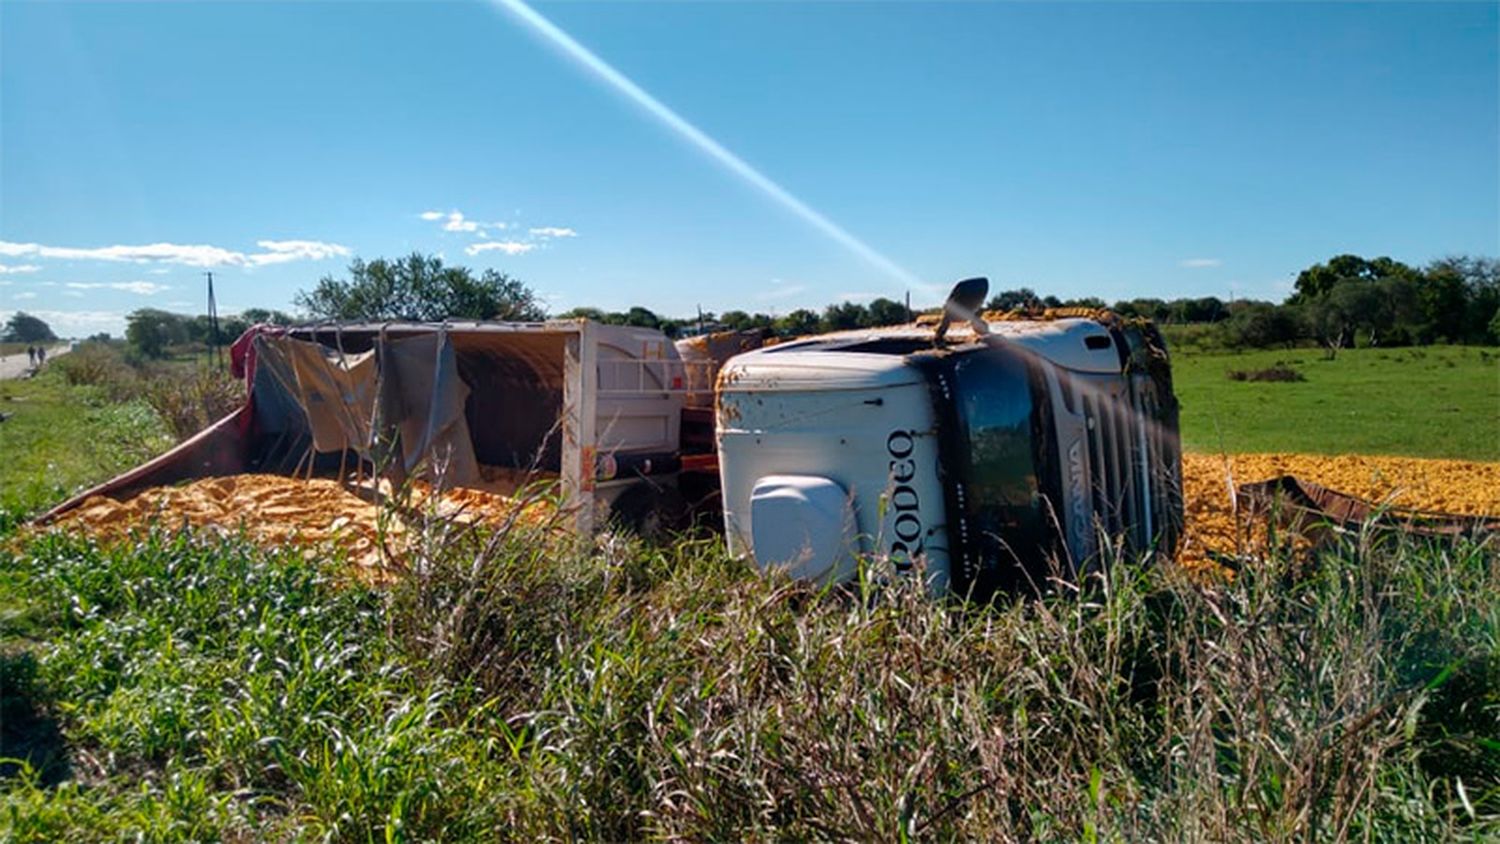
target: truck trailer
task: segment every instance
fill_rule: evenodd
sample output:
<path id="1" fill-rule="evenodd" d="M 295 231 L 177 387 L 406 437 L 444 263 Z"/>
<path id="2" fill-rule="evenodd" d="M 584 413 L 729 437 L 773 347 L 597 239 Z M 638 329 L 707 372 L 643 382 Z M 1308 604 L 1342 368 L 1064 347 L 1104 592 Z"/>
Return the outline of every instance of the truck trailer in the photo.
<path id="1" fill-rule="evenodd" d="M 681 523 L 694 514 L 721 525 L 730 550 L 766 569 L 825 584 L 850 581 L 866 558 L 924 578 L 934 593 L 981 596 L 1058 574 L 1077 578 L 1117 554 L 1169 556 L 1181 530 L 1182 504 L 1177 412 L 1165 343 L 1152 325 L 1096 310 L 975 315 L 987 282 L 962 282 L 942 311 L 898 327 L 840 332 L 767 345 L 757 333 L 672 342 L 659 331 L 575 320 L 522 323 L 485 322 L 324 324 L 254 327 L 234 345 L 232 360 L 248 391 L 244 407 L 174 449 L 56 507 L 38 521 L 54 520 L 94 494 L 123 498 L 136 490 L 206 476 L 251 472 L 337 477 L 356 486 L 377 475 L 397 484 L 409 478 L 507 493 L 531 481 L 556 482 L 568 520 L 582 534 L 613 525 L 638 529 Z"/>

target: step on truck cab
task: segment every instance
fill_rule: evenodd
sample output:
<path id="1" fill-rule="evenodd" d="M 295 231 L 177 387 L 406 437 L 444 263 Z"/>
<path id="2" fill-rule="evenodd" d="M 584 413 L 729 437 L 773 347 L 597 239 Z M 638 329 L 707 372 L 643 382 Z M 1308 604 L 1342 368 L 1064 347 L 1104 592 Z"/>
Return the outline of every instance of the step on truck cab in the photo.
<path id="1" fill-rule="evenodd" d="M 957 287 L 942 317 L 891 328 L 849 331 L 788 342 L 736 356 L 722 368 L 718 381 L 716 432 L 727 542 L 732 553 L 753 557 L 757 565 L 821 583 L 851 581 L 861 558 L 887 561 L 900 573 L 919 571 L 934 593 L 980 597 L 1045 581 L 1058 563 L 1064 576 L 1076 578 L 1118 555 L 1171 555 L 1181 530 L 1182 506 L 1178 417 L 1165 344 L 1152 324 L 1094 310 L 972 315 L 988 283 L 974 278 Z"/>

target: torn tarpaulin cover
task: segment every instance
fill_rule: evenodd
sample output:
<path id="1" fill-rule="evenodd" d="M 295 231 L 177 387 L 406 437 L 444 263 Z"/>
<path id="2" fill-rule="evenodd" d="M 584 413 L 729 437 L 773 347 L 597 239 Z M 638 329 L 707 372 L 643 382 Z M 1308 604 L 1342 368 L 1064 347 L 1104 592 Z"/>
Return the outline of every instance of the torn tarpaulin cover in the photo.
<path id="1" fill-rule="evenodd" d="M 451 335 L 444 331 L 396 340 L 382 339 L 375 345 L 381 382 L 378 395 L 380 428 L 384 430 L 396 429 L 400 434 L 402 476 L 414 471 L 425 462 L 428 476 L 442 475 L 447 482 L 460 485 L 476 482 L 479 478 L 478 466 L 465 415 L 465 404 L 470 390 L 459 376 Z"/>
<path id="2" fill-rule="evenodd" d="M 254 340 L 259 372 L 254 392 L 263 430 L 274 431 L 305 427 L 315 451 L 325 453 L 352 450 L 384 469 L 394 480 L 401 481 L 425 464 L 427 475 L 441 474 L 452 483 L 470 483 L 478 479 L 478 468 L 464 412 L 469 389 L 458 374 L 451 338 L 444 332 L 397 340 L 379 339 L 373 351 L 350 355 L 316 342 L 262 335 Z M 398 453 L 382 454 L 381 443 L 399 444 Z"/>

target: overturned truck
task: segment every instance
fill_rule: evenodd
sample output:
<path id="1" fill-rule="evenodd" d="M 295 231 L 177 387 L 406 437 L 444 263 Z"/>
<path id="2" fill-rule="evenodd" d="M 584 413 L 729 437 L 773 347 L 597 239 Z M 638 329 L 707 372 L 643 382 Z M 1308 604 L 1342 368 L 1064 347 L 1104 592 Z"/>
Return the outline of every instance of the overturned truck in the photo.
<path id="1" fill-rule="evenodd" d="M 93 494 L 114 497 L 191 478 L 254 472 L 362 481 L 377 476 L 398 483 L 408 478 L 507 493 L 532 480 L 555 481 L 569 520 L 582 533 L 609 523 L 643 529 L 706 514 L 723 526 L 730 550 L 765 567 L 823 583 L 851 580 L 861 558 L 888 559 L 899 572 L 919 572 L 936 594 L 981 595 L 1041 580 L 1060 562 L 1063 575 L 1077 576 L 1115 553 L 1171 555 L 1181 530 L 1182 508 L 1177 412 L 1165 345 L 1152 325 L 1093 311 L 974 315 L 976 279 L 957 287 L 944 312 L 898 327 L 842 332 L 763 346 L 758 333 L 671 341 L 658 331 L 575 320 L 534 323 L 352 324 L 254 328 L 234 345 L 234 368 L 247 384 L 247 403 L 235 413 L 166 454 L 61 505 L 41 520 L 56 518 Z"/>

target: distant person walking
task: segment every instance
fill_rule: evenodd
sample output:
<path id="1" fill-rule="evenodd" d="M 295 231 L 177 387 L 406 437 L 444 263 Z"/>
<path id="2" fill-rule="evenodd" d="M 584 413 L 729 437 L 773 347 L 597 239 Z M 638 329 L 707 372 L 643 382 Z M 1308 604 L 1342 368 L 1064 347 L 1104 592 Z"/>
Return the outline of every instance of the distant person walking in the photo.
<path id="1" fill-rule="evenodd" d="M 40 345 L 37 349 L 37 365 L 40 366 L 44 365 L 46 360 L 46 348 Z"/>
<path id="2" fill-rule="evenodd" d="M 27 350 L 30 367 L 35 368 L 37 364 L 37 349 L 33 346 L 28 346 Z"/>

